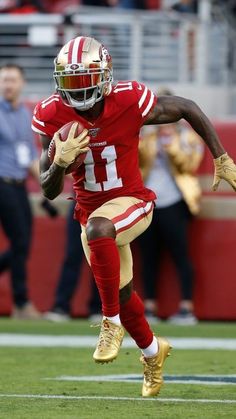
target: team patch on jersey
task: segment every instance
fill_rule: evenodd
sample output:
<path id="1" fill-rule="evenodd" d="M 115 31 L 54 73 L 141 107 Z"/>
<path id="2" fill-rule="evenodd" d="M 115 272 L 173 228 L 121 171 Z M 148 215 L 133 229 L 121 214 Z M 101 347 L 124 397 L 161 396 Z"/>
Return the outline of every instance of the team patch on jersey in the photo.
<path id="1" fill-rule="evenodd" d="M 97 136 L 97 135 L 100 130 L 100 128 L 92 128 L 88 130 L 88 132 L 89 136 L 93 137 L 93 138 Z"/>

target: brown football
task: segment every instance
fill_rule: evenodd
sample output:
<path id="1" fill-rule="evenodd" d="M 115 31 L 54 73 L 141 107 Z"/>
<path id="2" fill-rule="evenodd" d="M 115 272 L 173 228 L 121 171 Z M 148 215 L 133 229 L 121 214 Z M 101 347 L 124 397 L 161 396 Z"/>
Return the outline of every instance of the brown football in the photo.
<path id="1" fill-rule="evenodd" d="M 58 131 L 60 138 L 61 141 L 66 141 L 70 130 L 72 125 L 76 122 L 78 124 L 75 133 L 76 136 L 80 135 L 80 134 L 84 129 L 84 127 L 80 122 L 76 121 L 71 121 L 60 128 Z M 87 153 L 85 152 L 86 153 L 81 153 L 75 160 L 73 163 L 68 166 L 65 172 L 67 174 L 71 173 L 77 170 L 79 166 L 83 163 Z M 56 147 L 55 146 L 55 141 L 52 139 L 49 145 L 48 152 L 48 156 L 51 163 L 53 162 L 55 154 Z"/>

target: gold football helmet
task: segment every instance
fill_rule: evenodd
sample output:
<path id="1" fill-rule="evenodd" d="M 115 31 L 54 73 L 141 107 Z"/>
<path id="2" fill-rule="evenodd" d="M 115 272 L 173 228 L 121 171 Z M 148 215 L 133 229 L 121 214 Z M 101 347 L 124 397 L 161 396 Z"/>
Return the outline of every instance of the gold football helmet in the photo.
<path id="1" fill-rule="evenodd" d="M 58 92 L 67 106 L 74 107 L 81 111 L 85 111 L 93 107 L 95 103 L 101 100 L 104 96 L 109 94 L 111 90 L 111 84 L 113 79 L 112 72 L 112 62 L 111 57 L 106 47 L 93 38 L 89 37 L 76 37 L 63 46 L 55 60 L 55 69 L 53 74 Z"/>

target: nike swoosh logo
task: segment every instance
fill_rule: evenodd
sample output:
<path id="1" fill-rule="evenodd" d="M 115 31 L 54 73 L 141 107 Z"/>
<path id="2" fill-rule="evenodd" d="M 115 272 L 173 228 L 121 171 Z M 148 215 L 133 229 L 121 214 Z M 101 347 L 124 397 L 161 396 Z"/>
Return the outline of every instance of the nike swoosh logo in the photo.
<path id="1" fill-rule="evenodd" d="M 223 170 L 225 174 L 232 172 L 234 172 L 234 169 L 229 167 L 224 167 L 223 165 Z"/>

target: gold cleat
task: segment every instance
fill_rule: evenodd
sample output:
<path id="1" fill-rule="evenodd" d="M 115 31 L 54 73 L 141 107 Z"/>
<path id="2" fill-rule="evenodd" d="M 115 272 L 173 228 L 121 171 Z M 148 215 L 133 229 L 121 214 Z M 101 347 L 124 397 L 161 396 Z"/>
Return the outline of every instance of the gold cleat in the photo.
<path id="1" fill-rule="evenodd" d="M 113 361 L 117 356 L 121 346 L 123 340 L 124 334 L 124 330 L 122 326 L 117 325 L 113 323 L 107 319 L 103 319 L 101 325 L 101 329 L 97 346 L 95 351 L 93 355 L 94 362 L 103 363 L 107 363 Z"/>
<path id="2" fill-rule="evenodd" d="M 150 397 L 158 395 L 160 391 L 161 387 L 163 383 L 162 370 L 165 360 L 170 354 L 171 346 L 167 340 L 163 338 L 158 337 L 157 339 L 159 347 L 159 351 L 157 355 L 150 357 L 145 358 L 142 354 L 140 360 L 144 366 L 144 378 L 142 390 L 142 397 Z"/>

